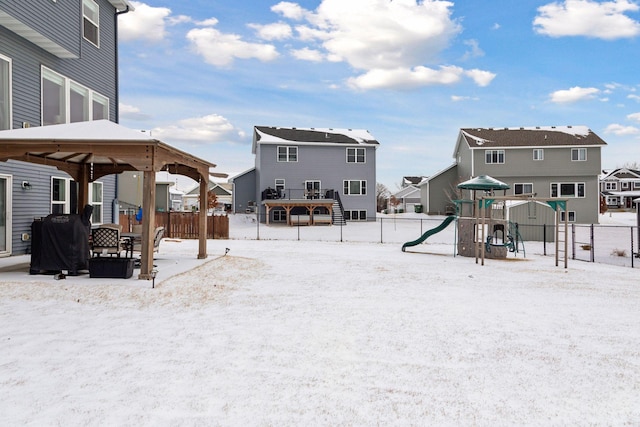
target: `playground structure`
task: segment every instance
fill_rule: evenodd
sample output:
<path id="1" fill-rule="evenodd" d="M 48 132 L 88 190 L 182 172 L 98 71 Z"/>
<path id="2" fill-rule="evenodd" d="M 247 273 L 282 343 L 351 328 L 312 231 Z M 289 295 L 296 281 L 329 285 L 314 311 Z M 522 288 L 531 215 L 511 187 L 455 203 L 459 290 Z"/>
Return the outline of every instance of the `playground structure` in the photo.
<path id="1" fill-rule="evenodd" d="M 516 255 L 521 252 L 526 257 L 524 242 L 518 230 L 518 226 L 507 219 L 507 203 L 514 201 L 525 201 L 530 203 L 543 202 L 555 211 L 555 265 L 558 266 L 562 257 L 566 269 L 568 264 L 568 214 L 561 222 L 561 211 L 567 211 L 567 200 L 555 198 L 537 198 L 535 194 L 506 195 L 506 190 L 510 188 L 507 184 L 488 176 L 483 175 L 461 183 L 457 187 L 462 190 L 469 190 L 473 193 L 470 199 L 455 200 L 456 208 L 455 216 L 447 217 L 439 226 L 429 230 L 416 240 L 405 243 L 402 247 L 403 252 L 408 247 L 417 245 L 424 242 L 428 237 L 445 229 L 454 220 L 457 224 L 455 240 L 457 247 L 453 254 L 474 258 L 483 265 L 485 258 L 494 259 L 505 259 L 509 253 Z M 505 192 L 503 196 L 498 196 L 494 193 L 501 190 Z"/>

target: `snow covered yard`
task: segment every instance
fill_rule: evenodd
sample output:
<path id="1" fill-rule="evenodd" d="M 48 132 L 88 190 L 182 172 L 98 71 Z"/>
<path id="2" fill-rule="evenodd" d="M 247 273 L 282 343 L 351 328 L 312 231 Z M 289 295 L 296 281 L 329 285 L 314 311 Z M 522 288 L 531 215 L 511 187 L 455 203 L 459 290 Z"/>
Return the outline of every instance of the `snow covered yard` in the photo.
<path id="1" fill-rule="evenodd" d="M 472 258 L 452 257 L 449 246 L 436 244 L 419 246 L 426 253 L 402 253 L 397 244 L 259 240 L 209 241 L 209 254 L 221 254 L 229 246 L 229 255 L 213 257 L 193 269 L 159 282 L 154 290 L 144 281 L 95 282 L 81 276 L 58 282 L 46 277 L 0 285 L 0 425 L 379 425 L 508 425 L 575 424 L 640 425 L 640 282 L 636 269 L 570 261 L 568 270 L 554 266 L 553 258 L 527 254 L 527 259 L 489 260 L 481 267 Z M 163 251 L 194 254 L 197 241 L 186 241 L 163 246 Z"/>

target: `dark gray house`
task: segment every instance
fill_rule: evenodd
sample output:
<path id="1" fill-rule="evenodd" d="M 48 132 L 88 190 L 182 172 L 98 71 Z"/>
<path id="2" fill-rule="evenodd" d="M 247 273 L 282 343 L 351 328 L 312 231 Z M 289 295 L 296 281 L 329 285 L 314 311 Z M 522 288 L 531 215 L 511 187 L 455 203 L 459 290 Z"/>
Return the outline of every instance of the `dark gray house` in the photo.
<path id="1" fill-rule="evenodd" d="M 255 168 L 245 172 L 233 179 L 233 212 L 259 211 L 262 215 L 261 220 L 271 222 L 289 222 L 301 218 L 309 224 L 320 222 L 331 223 L 346 221 L 363 221 L 375 219 L 376 211 L 376 150 L 379 144 L 367 130 L 347 129 L 290 128 L 255 126 L 254 131 L 252 151 L 255 156 Z"/>
<path id="2" fill-rule="evenodd" d="M 118 122 L 117 16 L 133 9 L 127 0 L 53 0 L 31 1 L 0 0 L 0 131 L 12 129 L 104 119 Z M 27 253 L 30 246 L 30 227 L 34 218 L 43 217 L 51 213 L 72 213 L 78 211 L 75 183 L 68 174 L 52 167 L 10 160 L 0 159 L 0 256 Z M 117 179 L 114 174 L 91 183 L 89 191 L 89 199 L 94 207 L 92 223 L 114 222 Z"/>
<path id="3" fill-rule="evenodd" d="M 568 222 L 592 224 L 598 222 L 600 193 L 598 179 L 601 168 L 601 150 L 607 143 L 586 126 L 541 126 L 537 127 L 501 128 L 466 128 L 460 130 L 453 153 L 454 164 L 420 183 L 422 203 L 427 213 L 446 213 L 452 209 L 452 199 L 459 198 L 456 189 L 457 184 L 476 176 L 488 175 L 510 185 L 507 195 L 535 194 L 541 198 L 569 198 Z M 529 213 L 528 221 L 533 224 L 543 221 L 540 216 Z"/>

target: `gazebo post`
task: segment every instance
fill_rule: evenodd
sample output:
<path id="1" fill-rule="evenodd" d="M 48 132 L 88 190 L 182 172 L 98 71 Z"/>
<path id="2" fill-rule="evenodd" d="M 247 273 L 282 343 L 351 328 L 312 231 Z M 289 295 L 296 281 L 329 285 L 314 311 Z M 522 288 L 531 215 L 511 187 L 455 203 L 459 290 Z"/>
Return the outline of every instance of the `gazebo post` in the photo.
<path id="1" fill-rule="evenodd" d="M 198 259 L 203 259 L 207 258 L 207 251 L 206 247 L 207 237 L 207 217 L 208 201 L 207 199 L 208 195 L 209 179 L 208 174 L 201 174 L 200 185 L 200 208 L 198 220 L 199 220 L 199 246 Z"/>
<path id="2" fill-rule="evenodd" d="M 155 207 L 156 185 L 156 176 L 155 171 L 151 170 L 144 171 L 143 188 L 143 209 L 141 245 L 141 265 L 139 279 L 150 280 L 153 278 L 152 270 L 153 268 L 153 232 L 155 229 Z"/>

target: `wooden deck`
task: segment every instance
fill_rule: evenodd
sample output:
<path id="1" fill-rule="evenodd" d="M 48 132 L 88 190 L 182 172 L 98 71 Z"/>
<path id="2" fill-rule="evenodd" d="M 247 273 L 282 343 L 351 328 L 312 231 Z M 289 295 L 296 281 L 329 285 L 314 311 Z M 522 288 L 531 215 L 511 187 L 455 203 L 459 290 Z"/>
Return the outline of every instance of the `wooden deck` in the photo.
<path id="1" fill-rule="evenodd" d="M 274 208 L 282 208 L 286 211 L 287 221 L 287 225 L 296 225 L 305 223 L 307 225 L 315 225 L 320 223 L 331 224 L 331 220 L 333 208 L 334 199 L 318 198 L 320 199 L 286 199 L 268 199 L 261 202 L 266 207 L 266 223 L 269 224 L 270 218 L 270 211 Z M 308 214 L 291 217 L 291 210 L 296 207 L 303 207 L 307 209 Z M 313 211 L 320 207 L 327 208 L 328 214 L 317 215 L 317 220 L 314 218 Z"/>

